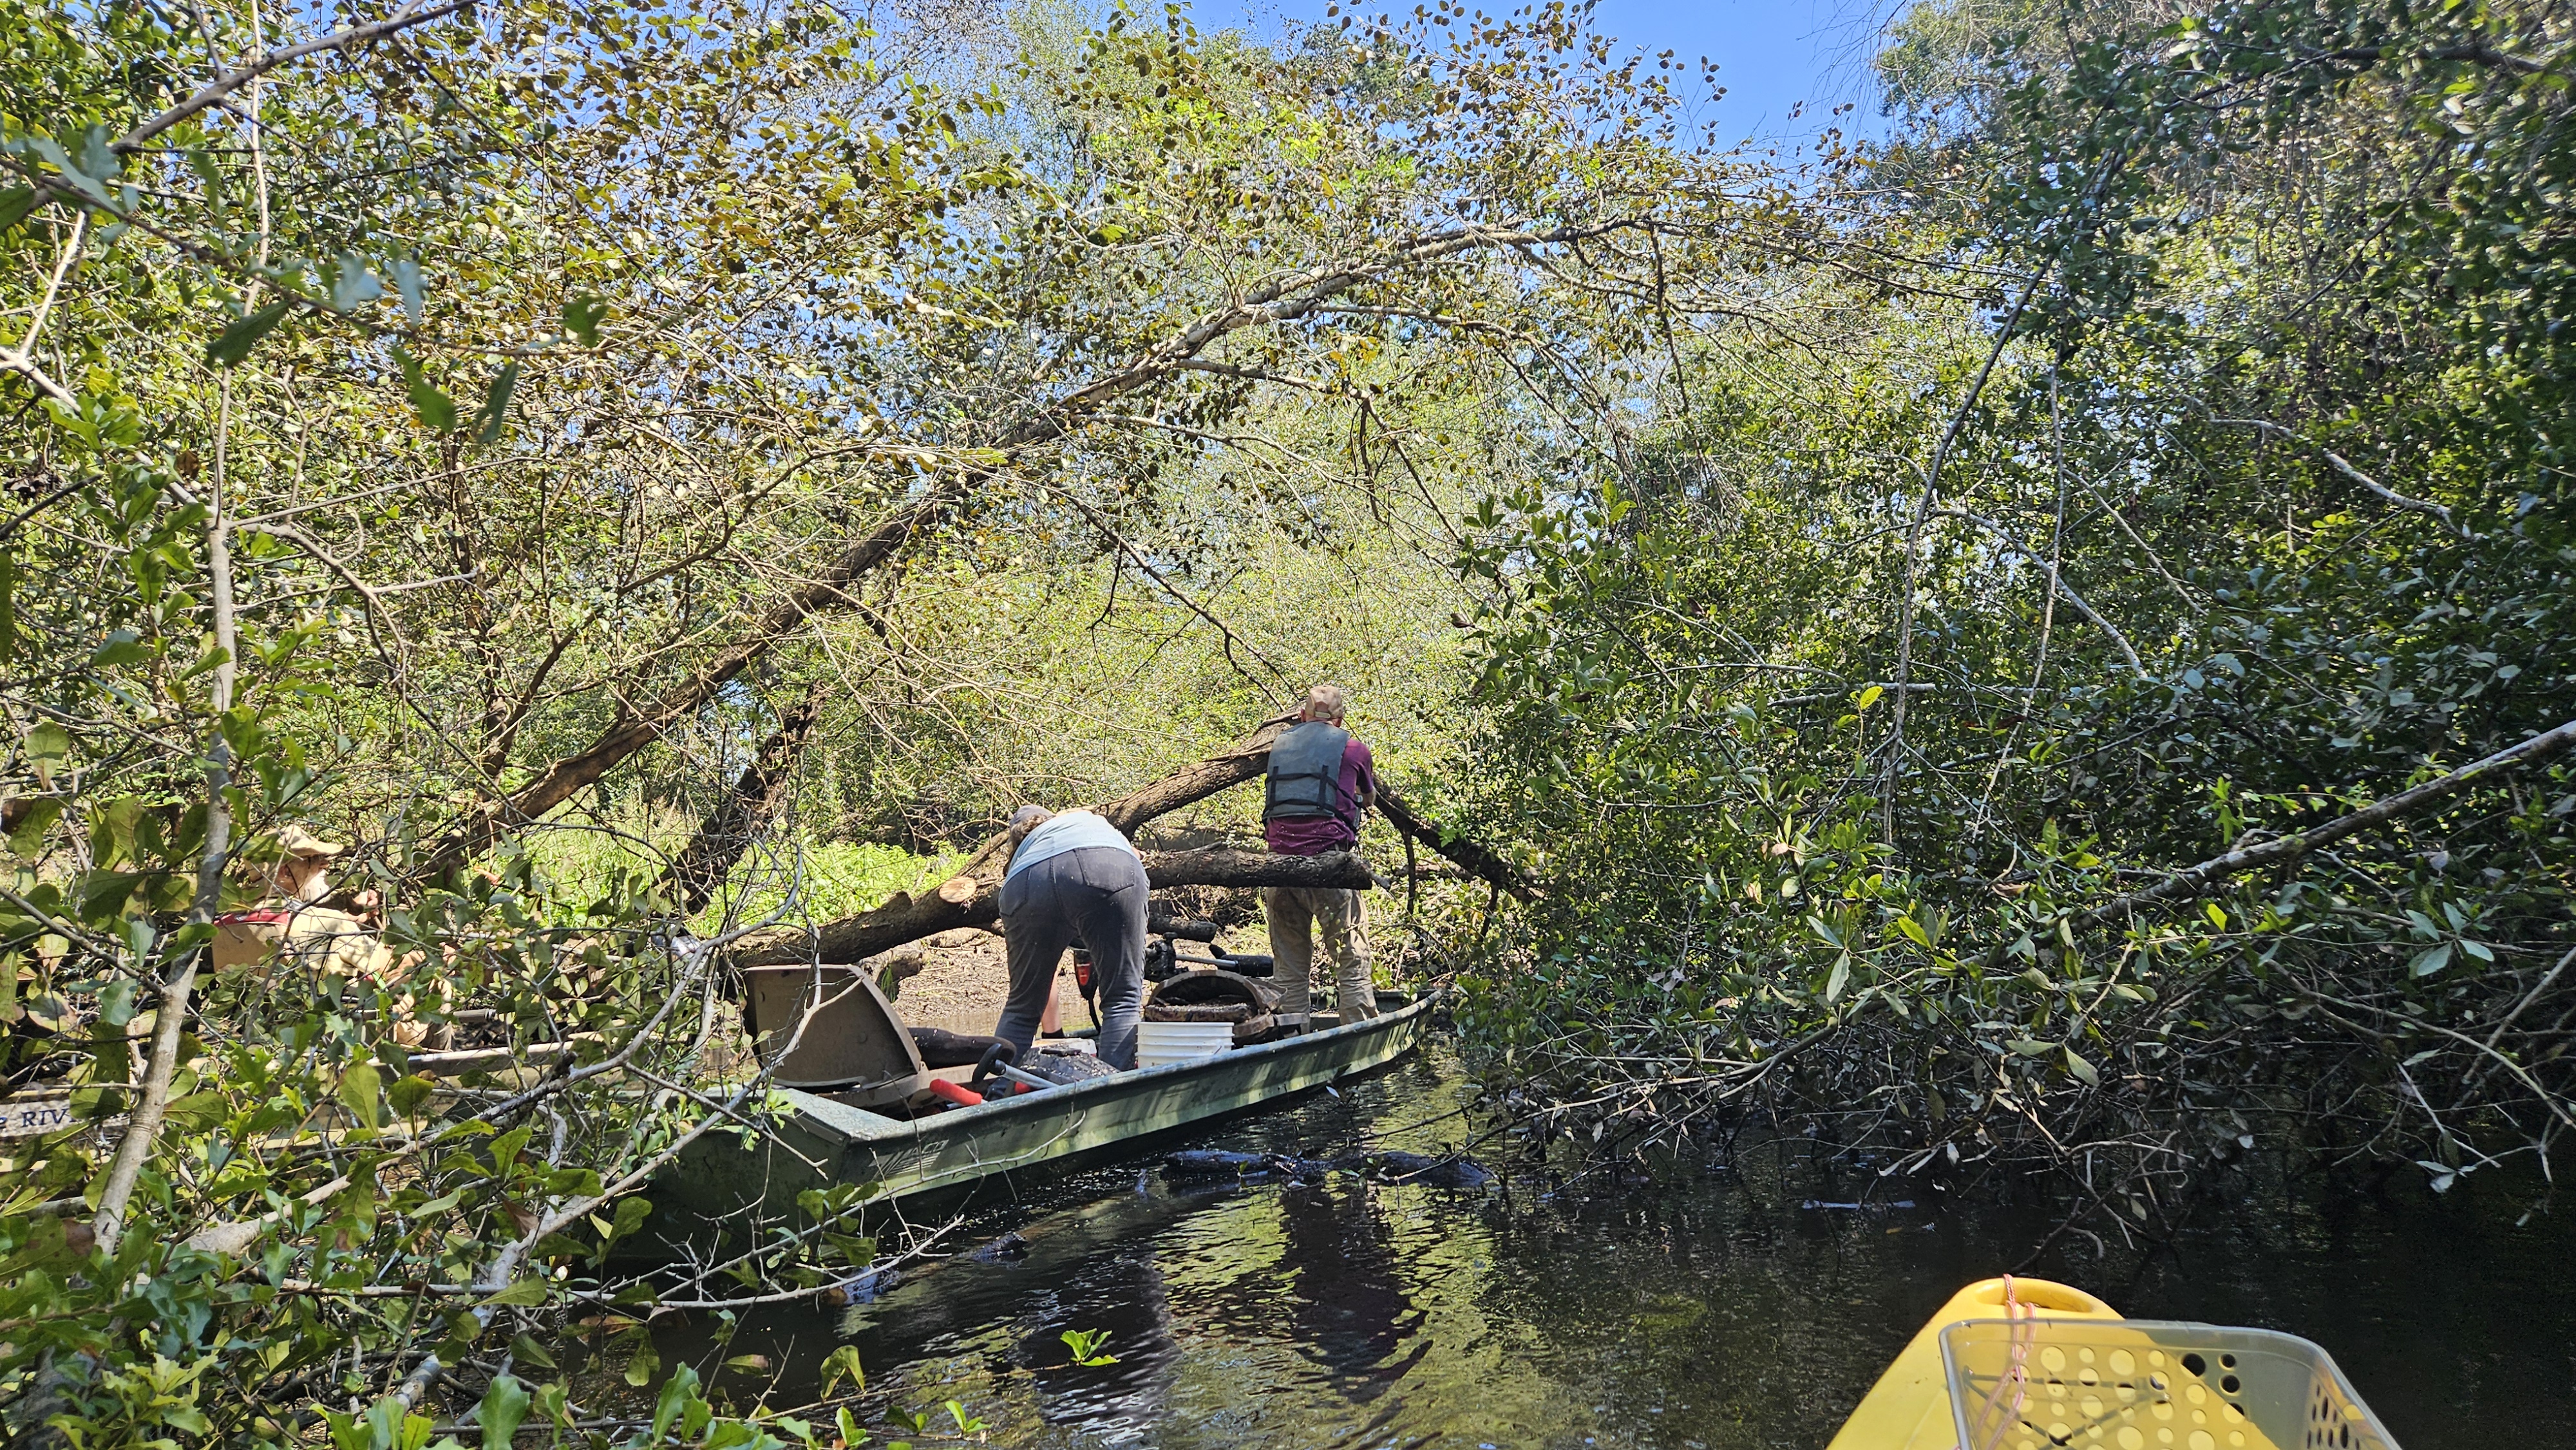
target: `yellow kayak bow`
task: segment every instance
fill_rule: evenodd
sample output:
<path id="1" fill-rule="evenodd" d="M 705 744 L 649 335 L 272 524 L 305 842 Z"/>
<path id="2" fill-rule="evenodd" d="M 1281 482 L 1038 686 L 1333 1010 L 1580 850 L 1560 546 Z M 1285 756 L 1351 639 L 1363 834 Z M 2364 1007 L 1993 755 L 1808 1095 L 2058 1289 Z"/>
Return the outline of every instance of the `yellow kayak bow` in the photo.
<path id="1" fill-rule="evenodd" d="M 1974 1283 L 1959 1292 L 1916 1334 L 1848 1419 L 1829 1450 L 2309 1450 L 2397 1450 L 2390 1438 L 2321 1347 L 2278 1332 L 2168 1321 L 2129 1320 L 2085 1291 L 2049 1281 L 2008 1276 Z"/>

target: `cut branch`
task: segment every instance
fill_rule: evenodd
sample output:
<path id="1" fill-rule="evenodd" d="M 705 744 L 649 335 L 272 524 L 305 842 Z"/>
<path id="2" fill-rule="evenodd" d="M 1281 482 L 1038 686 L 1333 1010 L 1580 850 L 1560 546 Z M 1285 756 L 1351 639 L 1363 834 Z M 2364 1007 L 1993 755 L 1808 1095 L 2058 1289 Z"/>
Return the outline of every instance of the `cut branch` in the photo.
<path id="1" fill-rule="evenodd" d="M 917 899 L 904 895 L 873 911 L 829 922 L 810 930 L 782 929 L 747 938 L 733 956 L 739 966 L 782 965 L 814 960 L 853 961 L 938 932 L 993 920 L 1008 852 L 1008 836 L 997 835 L 987 841 L 937 893 Z M 1229 749 L 1158 780 L 1096 811 L 1124 833 L 1132 834 L 1146 822 L 1263 776 L 1275 738 L 1296 719 L 1285 715 L 1267 721 Z M 1374 883 L 1361 862 L 1357 878 L 1327 882 L 1295 879 L 1296 868 L 1284 864 L 1304 859 L 1360 861 L 1356 855 L 1310 858 L 1280 857 L 1261 852 L 1148 854 L 1148 872 L 1155 885 L 1337 885 L 1355 888 Z M 1376 807 L 1408 838 L 1419 840 L 1472 875 L 1527 901 L 1534 888 L 1524 872 L 1473 840 L 1449 837 L 1380 783 Z M 1225 865 L 1242 879 L 1159 876 L 1155 872 L 1212 871 L 1238 857 L 1259 867 Z"/>

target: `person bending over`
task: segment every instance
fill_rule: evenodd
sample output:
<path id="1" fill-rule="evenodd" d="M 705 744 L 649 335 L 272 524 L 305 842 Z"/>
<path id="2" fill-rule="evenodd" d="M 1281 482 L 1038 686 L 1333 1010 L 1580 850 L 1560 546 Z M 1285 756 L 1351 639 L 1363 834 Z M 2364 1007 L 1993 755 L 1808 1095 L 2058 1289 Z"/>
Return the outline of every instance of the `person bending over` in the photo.
<path id="1" fill-rule="evenodd" d="M 1273 854 L 1307 856 L 1356 848 L 1361 814 L 1373 804 L 1376 784 L 1370 748 L 1342 727 L 1346 699 L 1338 686 L 1318 683 L 1306 693 L 1299 721 L 1273 743 L 1267 771 L 1264 822 L 1266 841 Z M 1338 1013 L 1344 1023 L 1378 1016 L 1361 893 L 1348 889 L 1267 887 L 1260 891 L 1282 1000 L 1277 1016 L 1283 1031 L 1303 1031 L 1309 1019 L 1315 931 L 1319 929 L 1336 970 Z"/>
<path id="2" fill-rule="evenodd" d="M 1144 994 L 1143 964 L 1149 885 L 1139 853 L 1115 826 L 1095 813 L 1077 810 L 1054 815 L 1037 806 L 1023 806 L 1010 820 L 1015 845 L 998 904 L 1005 924 L 1009 990 L 995 1033 L 1026 1055 L 1047 1008 L 1064 951 L 1077 939 L 1091 954 L 1098 991 L 1098 1057 L 1114 1069 L 1133 1068 Z"/>

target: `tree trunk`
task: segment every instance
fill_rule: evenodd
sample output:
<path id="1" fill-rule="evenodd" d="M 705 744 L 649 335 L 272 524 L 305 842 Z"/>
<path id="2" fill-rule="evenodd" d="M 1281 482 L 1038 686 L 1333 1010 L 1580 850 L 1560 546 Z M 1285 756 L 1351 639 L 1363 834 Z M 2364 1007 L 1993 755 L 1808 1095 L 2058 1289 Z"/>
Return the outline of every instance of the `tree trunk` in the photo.
<path id="1" fill-rule="evenodd" d="M 664 874 L 658 886 L 679 917 L 693 916 L 710 902 L 752 841 L 768 828 L 787 799 L 797 765 L 817 715 L 823 687 L 820 682 L 782 716 L 780 728 L 762 744 L 734 787 Z"/>
<path id="2" fill-rule="evenodd" d="M 963 477 L 936 489 L 848 549 L 816 579 L 769 608 L 752 632 L 736 640 L 703 666 L 635 713 L 623 715 L 592 746 L 548 765 L 531 784 L 505 800 L 482 804 L 434 848 L 423 869 L 432 873 L 459 865 L 470 854 L 488 847 L 503 831 L 532 823 L 659 738 L 664 730 L 706 705 L 732 680 L 811 615 L 847 604 L 851 588 L 948 507 L 961 500 L 972 484 Z"/>
<path id="3" fill-rule="evenodd" d="M 825 924 L 816 931 L 772 931 L 744 939 L 734 950 L 733 961 L 739 967 L 791 965 L 809 961 L 854 963 L 894 947 L 947 930 L 990 923 L 999 917 L 999 881 L 980 882 L 971 899 L 953 902 L 934 894 L 917 898 L 901 895 L 877 910 Z M 1367 889 L 1374 883 L 1366 865 L 1355 853 L 1341 852 L 1309 857 L 1277 856 L 1264 852 L 1212 847 L 1206 850 L 1144 854 L 1148 880 L 1156 889 L 1178 886 L 1252 887 L 1256 886 Z"/>

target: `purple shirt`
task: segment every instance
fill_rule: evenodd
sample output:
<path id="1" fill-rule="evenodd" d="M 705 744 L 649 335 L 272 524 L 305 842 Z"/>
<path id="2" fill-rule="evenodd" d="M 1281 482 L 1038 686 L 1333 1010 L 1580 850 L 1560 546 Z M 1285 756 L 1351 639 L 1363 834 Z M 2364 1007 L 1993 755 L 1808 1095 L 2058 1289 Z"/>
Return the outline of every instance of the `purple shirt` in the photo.
<path id="1" fill-rule="evenodd" d="M 1338 783 L 1343 815 L 1275 819 L 1265 823 L 1265 839 L 1272 854 L 1308 856 L 1355 848 L 1358 838 L 1359 800 L 1364 796 L 1374 797 L 1376 786 L 1370 748 L 1353 735 L 1346 743 L 1341 762 Z"/>

